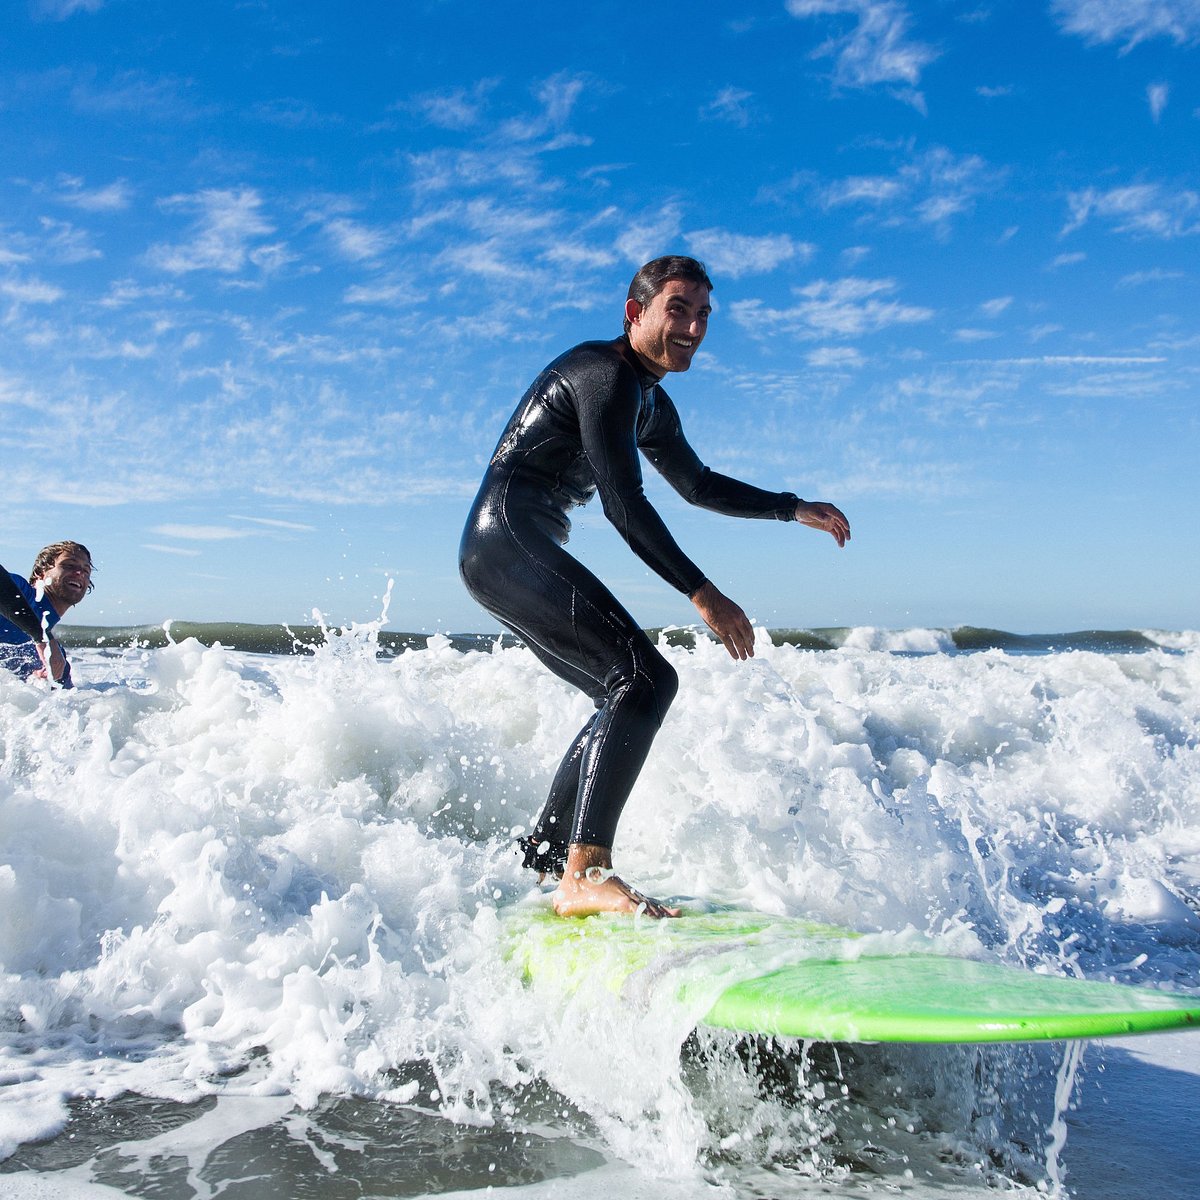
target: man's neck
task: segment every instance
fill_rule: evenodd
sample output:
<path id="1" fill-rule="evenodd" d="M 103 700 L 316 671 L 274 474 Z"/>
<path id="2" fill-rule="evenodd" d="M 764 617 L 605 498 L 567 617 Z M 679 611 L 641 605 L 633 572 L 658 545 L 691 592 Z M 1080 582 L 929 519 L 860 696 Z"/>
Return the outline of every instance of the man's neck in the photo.
<path id="1" fill-rule="evenodd" d="M 640 373 L 646 381 L 655 384 L 659 383 L 664 376 L 657 368 L 639 353 L 628 334 L 624 337 L 637 364 Z"/>
<path id="2" fill-rule="evenodd" d="M 70 602 L 65 601 L 43 586 L 41 590 L 42 597 L 53 609 L 58 619 L 62 619 L 72 606 Z M 38 581 L 34 581 L 33 584 L 35 591 L 38 587 Z"/>

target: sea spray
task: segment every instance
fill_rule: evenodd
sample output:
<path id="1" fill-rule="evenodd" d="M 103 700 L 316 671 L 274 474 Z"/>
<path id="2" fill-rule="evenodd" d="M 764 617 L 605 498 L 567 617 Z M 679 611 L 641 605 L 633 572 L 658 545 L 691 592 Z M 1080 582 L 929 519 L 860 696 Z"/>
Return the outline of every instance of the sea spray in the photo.
<path id="1" fill-rule="evenodd" d="M 598 995 L 565 1007 L 527 990 L 498 953 L 497 915 L 531 892 L 510 843 L 532 821 L 563 749 L 591 707 L 548 675 L 524 649 L 498 644 L 463 653 L 445 636 L 387 658 L 367 625 L 292 657 L 244 653 L 182 637 L 156 650 L 134 645 L 75 651 L 77 691 L 49 693 L 0 674 L 0 900 L 0 994 L 3 1152 L 64 1127 L 76 1099 L 135 1092 L 185 1101 L 281 1096 L 316 1112 L 338 1095 L 488 1130 L 550 1129 L 669 1179 L 748 1189 L 752 1178 L 828 1180 L 867 1171 L 883 1178 L 1033 1179 L 1046 1172 L 1051 1072 L 1035 1051 L 872 1049 L 839 1052 L 696 1037 L 653 997 L 635 1014 Z M 682 687 L 623 819 L 615 852 L 619 869 L 648 890 L 883 932 L 931 934 L 950 952 L 978 953 L 1043 970 L 1193 988 L 1200 962 L 1196 828 L 1200 828 L 1200 656 L 1193 641 L 1132 653 L 962 654 L 929 637 L 885 639 L 875 631 L 819 652 L 759 640 L 757 658 L 739 665 L 706 639 L 665 647 Z M 1038 1115 L 1028 1136 L 1011 1099 Z"/>

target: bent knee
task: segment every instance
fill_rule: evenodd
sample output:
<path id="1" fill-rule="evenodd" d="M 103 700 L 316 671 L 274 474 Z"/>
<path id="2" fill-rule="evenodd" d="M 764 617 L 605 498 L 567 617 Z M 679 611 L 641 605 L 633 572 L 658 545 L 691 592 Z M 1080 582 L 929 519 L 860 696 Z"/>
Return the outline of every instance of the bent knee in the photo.
<path id="1" fill-rule="evenodd" d="M 654 683 L 654 691 L 664 715 L 678 692 L 679 680 L 676 670 L 663 656 L 656 651 L 654 656 L 656 661 L 655 667 L 656 671 Z"/>
<path id="2" fill-rule="evenodd" d="M 676 670 L 653 646 L 646 646 L 645 652 L 635 655 L 632 676 L 622 681 L 632 694 L 637 695 L 643 704 L 654 713 L 660 725 L 678 691 L 679 682 Z"/>

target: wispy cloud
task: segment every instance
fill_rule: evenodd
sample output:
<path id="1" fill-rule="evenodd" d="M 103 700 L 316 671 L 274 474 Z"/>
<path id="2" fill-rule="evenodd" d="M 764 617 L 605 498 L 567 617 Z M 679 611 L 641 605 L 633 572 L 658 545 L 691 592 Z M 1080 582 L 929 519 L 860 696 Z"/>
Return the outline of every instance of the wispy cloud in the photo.
<path id="1" fill-rule="evenodd" d="M 815 51 L 815 57 L 831 56 L 836 59 L 835 82 L 838 86 L 860 88 L 884 84 L 905 84 L 914 89 L 919 82 L 922 70 L 939 56 L 936 50 L 909 37 L 910 15 L 906 6 L 893 0 L 787 0 L 787 12 L 799 19 L 818 17 L 849 17 L 854 23 L 849 33 L 830 38 Z"/>
<path id="2" fill-rule="evenodd" d="M 201 270 L 211 270 L 228 274 L 240 273 L 253 259 L 256 241 L 274 232 L 274 228 L 262 214 L 262 200 L 256 189 L 245 187 L 238 189 L 209 189 L 195 194 L 173 196 L 161 202 L 163 210 L 197 213 L 189 240 L 176 244 L 160 243 L 150 248 L 146 257 L 151 264 L 171 274 L 181 274 Z"/>
<path id="3" fill-rule="evenodd" d="M 94 72 L 73 74 L 70 91 L 71 101 L 77 110 L 88 114 L 109 117 L 132 115 L 138 119 L 175 122 L 195 120 L 204 110 L 187 96 L 192 85 L 186 80 L 174 77 L 156 77 L 141 71 L 126 71 L 104 80 L 98 78 Z"/>
<path id="4" fill-rule="evenodd" d="M 1013 296 L 1004 296 L 985 301 L 980 306 L 981 313 L 987 317 L 994 318 L 998 317 L 1010 307 L 1013 301 Z"/>
<path id="5" fill-rule="evenodd" d="M 668 204 L 657 211 L 649 213 L 629 224 L 616 240 L 616 248 L 626 261 L 641 265 L 655 255 L 663 252 L 662 247 L 670 245 L 679 236 L 681 217 L 680 208 L 674 204 Z"/>
<path id="6" fill-rule="evenodd" d="M 56 198 L 62 203 L 92 213 L 114 213 L 124 211 L 132 201 L 133 189 L 125 180 L 117 180 L 101 187 L 87 188 L 82 178 L 71 176 L 59 176 Z"/>
<path id="7" fill-rule="evenodd" d="M 60 300 L 64 295 L 63 290 L 55 285 L 36 279 L 24 279 L 10 278 L 0 280 L 0 293 L 21 304 L 52 304 Z"/>
<path id="8" fill-rule="evenodd" d="M 752 122 L 754 116 L 752 102 L 754 93 L 732 86 L 722 87 L 712 100 L 700 108 L 701 119 L 721 121 L 742 128 L 748 127 Z"/>
<path id="9" fill-rule="evenodd" d="M 801 338 L 834 336 L 848 338 L 882 330 L 891 326 L 924 322 L 934 315 L 932 309 L 904 304 L 889 297 L 898 288 L 894 280 L 849 277 L 833 281 L 819 280 L 795 291 L 797 302 L 786 308 L 773 308 L 757 300 L 740 301 L 731 305 L 732 319 L 752 334 L 790 333 Z"/>
<path id="10" fill-rule="evenodd" d="M 1052 9 L 1063 31 L 1076 35 L 1093 44 L 1123 42 L 1122 52 L 1127 52 L 1142 42 L 1164 36 L 1177 44 L 1186 45 L 1200 40 L 1200 7 L 1195 0 L 1053 0 Z"/>
<path id="11" fill-rule="evenodd" d="M 1184 278 L 1184 273 L 1179 270 L 1170 270 L 1158 268 L 1130 273 L 1119 280 L 1120 286 L 1140 286 L 1154 283 L 1171 281 Z"/>
<path id="12" fill-rule="evenodd" d="M 160 536 L 171 537 L 187 541 L 217 542 L 251 536 L 248 530 L 231 528 L 227 526 L 207 525 L 165 524 L 154 527 L 151 532 Z"/>
<path id="13" fill-rule="evenodd" d="M 585 78 L 567 71 L 562 71 L 539 83 L 535 89 L 535 95 L 541 110 L 535 114 L 512 118 L 501 126 L 501 135 L 504 139 L 520 142 L 542 138 L 552 133 L 561 132 L 567 124 L 585 87 Z"/>
<path id="14" fill-rule="evenodd" d="M 47 217 L 42 217 L 39 223 L 41 227 L 45 254 L 57 262 L 67 264 L 75 264 L 102 257 L 101 253 L 92 243 L 89 233 L 67 222 L 60 221 Z"/>
<path id="15" fill-rule="evenodd" d="M 393 242 L 392 236 L 382 230 L 344 217 L 337 217 L 327 223 L 324 228 L 339 255 L 348 260 L 358 262 L 377 260 L 387 253 Z"/>
<path id="16" fill-rule="evenodd" d="M 1158 123 L 1162 113 L 1166 108 L 1169 97 L 1169 86 L 1164 83 L 1156 83 L 1147 86 L 1147 98 L 1153 120 Z"/>
<path id="17" fill-rule="evenodd" d="M 295 532 L 314 532 L 317 527 L 310 524 L 274 518 L 255 517 L 232 514 L 230 519 L 245 522 L 262 526 L 268 529 Z"/>
<path id="18" fill-rule="evenodd" d="M 757 236 L 739 234 L 726 230 L 711 228 L 685 234 L 684 238 L 693 254 L 705 261 L 711 272 L 730 278 L 738 278 L 744 275 L 769 273 L 786 263 L 796 260 L 807 261 L 815 251 L 813 244 L 796 241 L 786 234 Z"/>
<path id="19" fill-rule="evenodd" d="M 805 357 L 809 366 L 819 370 L 857 369 L 864 365 L 865 360 L 857 349 L 850 347 L 822 347 L 812 351 Z"/>
<path id="20" fill-rule="evenodd" d="M 255 104 L 249 111 L 252 116 L 266 123 L 288 129 L 326 129 L 335 128 L 343 124 L 343 120 L 339 115 L 322 111 L 310 102 L 292 97 L 281 97 Z"/>
<path id="21" fill-rule="evenodd" d="M 37 16 L 54 20 L 62 21 L 79 12 L 92 13 L 99 11 L 104 5 L 107 0 L 35 0 L 33 11 Z"/>
<path id="22" fill-rule="evenodd" d="M 890 174 L 850 176 L 823 186 L 819 191 L 819 199 L 825 207 L 862 206 L 881 211 L 891 220 L 901 218 L 944 228 L 952 218 L 971 211 L 978 196 L 994 188 L 1002 175 L 977 155 L 957 155 L 944 147 L 938 146 L 911 157 Z"/>
<path id="23" fill-rule="evenodd" d="M 1070 218 L 1062 233 L 1069 234 L 1095 218 L 1108 223 L 1118 232 L 1169 239 L 1200 233 L 1200 193 L 1189 190 L 1172 190 L 1158 183 L 1140 183 L 1104 190 L 1089 188 L 1068 195 Z"/>
<path id="24" fill-rule="evenodd" d="M 415 113 L 435 127 L 455 131 L 466 131 L 479 125 L 485 115 L 487 98 L 497 86 L 498 80 L 490 79 L 477 82 L 469 88 L 461 87 L 420 94 L 393 107 Z"/>

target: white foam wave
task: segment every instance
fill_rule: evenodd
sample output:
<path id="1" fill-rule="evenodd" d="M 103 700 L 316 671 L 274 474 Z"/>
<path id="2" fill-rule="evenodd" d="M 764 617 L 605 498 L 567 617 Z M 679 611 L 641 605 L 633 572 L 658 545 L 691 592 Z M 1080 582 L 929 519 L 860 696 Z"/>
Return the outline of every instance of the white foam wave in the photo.
<path id="1" fill-rule="evenodd" d="M 827 1108 L 768 1105 L 720 1054 L 708 1060 L 722 1090 L 686 1078 L 678 1054 L 688 1024 L 653 1004 L 637 1016 L 597 993 L 565 1010 L 534 1002 L 498 954 L 497 911 L 530 891 L 509 844 L 535 812 L 563 749 L 589 712 L 588 702 L 548 676 L 524 649 L 459 654 L 444 640 L 380 663 L 369 626 L 301 658 L 258 657 L 185 641 L 158 651 L 76 651 L 77 691 L 53 693 L 0 674 L 0 847 L 0 1015 L 10 1035 L 0 1066 L 9 1101 L 0 1109 L 0 1154 L 63 1125 L 66 1097 L 135 1090 L 187 1100 L 204 1094 L 289 1095 L 310 1106 L 324 1093 L 356 1094 L 436 1108 L 466 1123 L 502 1122 L 520 1092 L 546 1080 L 624 1157 L 677 1179 L 743 1144 L 767 1162 L 790 1137 L 820 1148 Z M 1152 984 L 1193 985 L 1200 959 L 1200 650 L 1190 645 L 1137 654 L 947 655 L 943 633 L 922 630 L 902 641 L 864 633 L 831 652 L 760 645 L 752 663 L 734 664 L 717 645 L 665 649 L 682 678 L 678 698 L 620 826 L 617 865 L 645 888 L 866 929 L 930 933 L 952 949 Z M 949 1108 L 969 1114 L 975 1099 L 955 1094 Z"/>

